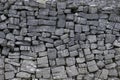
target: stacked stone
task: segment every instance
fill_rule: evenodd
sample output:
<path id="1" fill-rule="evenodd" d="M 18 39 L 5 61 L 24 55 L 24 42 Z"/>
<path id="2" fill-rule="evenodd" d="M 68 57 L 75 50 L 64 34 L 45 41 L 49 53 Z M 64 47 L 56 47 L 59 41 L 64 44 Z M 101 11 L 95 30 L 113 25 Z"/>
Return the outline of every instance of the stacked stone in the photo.
<path id="1" fill-rule="evenodd" d="M 120 80 L 120 22 L 120 16 L 114 12 L 113 8 L 109 7 L 99 8 L 99 6 L 97 5 L 85 3 L 81 1 L 77 0 L 60 0 L 52 2 L 53 1 L 47 1 L 45 5 L 37 2 L 33 0 L 1 0 L 0 3 L 0 54 L 0 80 Z"/>

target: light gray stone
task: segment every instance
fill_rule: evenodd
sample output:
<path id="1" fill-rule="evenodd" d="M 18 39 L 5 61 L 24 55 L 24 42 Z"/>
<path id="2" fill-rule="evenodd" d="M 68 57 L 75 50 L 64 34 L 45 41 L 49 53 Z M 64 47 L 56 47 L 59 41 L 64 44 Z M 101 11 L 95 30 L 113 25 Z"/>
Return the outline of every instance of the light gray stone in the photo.
<path id="1" fill-rule="evenodd" d="M 68 49 L 66 49 L 64 50 L 58 51 L 57 54 L 58 52 L 58 57 L 65 57 L 69 56 L 69 52 Z"/>
<path id="2" fill-rule="evenodd" d="M 67 66 L 71 66 L 75 64 L 75 58 L 73 57 L 68 57 L 67 59 L 66 57 L 66 62 Z"/>
<path id="3" fill-rule="evenodd" d="M 5 79 L 11 79 L 15 77 L 15 73 L 12 71 L 10 72 L 5 72 Z"/>
<path id="4" fill-rule="evenodd" d="M 37 63 L 38 67 L 48 67 L 48 57 L 47 56 L 43 57 L 37 58 Z"/>
<path id="5" fill-rule="evenodd" d="M 60 66 L 58 67 L 54 67 L 50 70 L 52 70 L 53 79 L 60 79 L 67 78 L 66 71 L 65 72 L 65 67 L 64 66 Z"/>
<path id="6" fill-rule="evenodd" d="M 69 77 L 72 77 L 78 75 L 78 71 L 75 65 L 72 66 L 68 67 L 66 67 L 66 70 Z"/>
<path id="7" fill-rule="evenodd" d="M 107 69 L 103 69 L 101 74 L 100 77 L 102 79 L 107 79 L 108 77 L 109 71 Z"/>
<path id="8" fill-rule="evenodd" d="M 57 55 L 57 53 L 56 49 L 48 49 L 47 53 L 48 55 L 48 59 L 55 59 Z"/>
<path id="9" fill-rule="evenodd" d="M 97 40 L 96 35 L 88 35 L 87 38 L 90 42 L 91 43 L 98 41 Z"/>
<path id="10" fill-rule="evenodd" d="M 39 52 L 47 50 L 46 49 L 45 45 L 43 44 L 38 44 L 40 45 L 32 46 L 32 51 L 35 52 Z"/>
<path id="11" fill-rule="evenodd" d="M 56 58 L 56 65 L 61 66 L 65 65 L 65 59 L 63 58 Z"/>
<path id="12" fill-rule="evenodd" d="M 89 72 L 94 72 L 98 70 L 98 68 L 96 62 L 94 60 L 92 61 L 87 62 Z"/>
<path id="13" fill-rule="evenodd" d="M 21 78 L 26 78 L 26 79 L 31 77 L 31 74 L 24 72 L 18 72 L 16 75 L 16 77 Z"/>
<path id="14" fill-rule="evenodd" d="M 50 73 L 50 68 L 44 68 L 40 69 L 37 69 L 36 72 L 36 78 L 42 78 L 42 77 L 46 79 L 46 78 L 50 78 L 51 74 Z"/>

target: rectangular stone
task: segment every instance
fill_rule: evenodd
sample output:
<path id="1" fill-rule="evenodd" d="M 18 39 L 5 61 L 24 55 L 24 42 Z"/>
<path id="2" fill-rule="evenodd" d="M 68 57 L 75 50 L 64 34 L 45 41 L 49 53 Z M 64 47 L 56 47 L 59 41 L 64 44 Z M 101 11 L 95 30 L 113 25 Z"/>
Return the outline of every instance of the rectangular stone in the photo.
<path id="1" fill-rule="evenodd" d="M 36 67 L 36 62 L 35 62 L 31 60 L 23 60 L 23 62 L 22 62 L 20 70 L 23 71 L 30 73 L 34 73 L 36 69 L 37 65 Z M 27 67 L 26 68 L 26 66 L 27 66 Z"/>
<path id="2" fill-rule="evenodd" d="M 30 27 L 29 26 L 28 31 L 33 32 L 55 32 L 55 26 L 45 26 L 41 25 L 43 26 Z"/>
<path id="3" fill-rule="evenodd" d="M 71 51 L 70 54 L 71 57 L 76 56 L 78 56 L 78 51 L 76 49 L 75 51 Z"/>
<path id="4" fill-rule="evenodd" d="M 45 51 L 46 48 L 44 44 L 39 44 L 41 45 L 33 46 L 31 47 L 33 52 L 38 52 Z"/>
<path id="5" fill-rule="evenodd" d="M 99 17 L 99 15 L 97 14 L 86 14 L 85 18 L 92 20 L 100 18 Z"/>
<path id="6" fill-rule="evenodd" d="M 71 66 L 75 64 L 75 57 L 68 57 L 67 59 L 66 57 L 66 62 L 67 66 Z"/>
<path id="7" fill-rule="evenodd" d="M 36 78 L 42 78 L 42 77 L 46 79 L 49 78 L 50 78 L 51 74 L 50 73 L 50 68 L 45 68 L 41 69 L 37 69 L 36 72 Z"/>
<path id="8" fill-rule="evenodd" d="M 30 74 L 26 72 L 19 72 L 15 75 L 17 76 L 15 77 L 24 78 L 26 79 L 31 77 L 31 74 Z"/>
<path id="9" fill-rule="evenodd" d="M 67 78 L 66 71 L 65 72 L 65 67 L 64 66 L 61 66 L 57 67 L 53 67 L 52 70 L 53 79 L 60 79 Z"/>
<path id="10" fill-rule="evenodd" d="M 103 69 L 101 74 L 100 77 L 102 79 L 107 79 L 108 77 L 108 73 L 110 72 L 106 69 Z"/>
<path id="11" fill-rule="evenodd" d="M 77 32 L 81 33 L 81 27 L 82 29 L 81 25 L 77 24 L 75 26 L 75 32 Z"/>
<path id="12" fill-rule="evenodd" d="M 98 68 L 96 63 L 93 59 L 92 61 L 87 62 L 89 72 L 94 72 L 98 70 Z"/>
<path id="13" fill-rule="evenodd" d="M 96 35 L 88 35 L 87 38 L 88 39 L 90 43 L 96 42 L 97 40 L 97 39 Z"/>
<path id="14" fill-rule="evenodd" d="M 65 65 L 65 59 L 63 58 L 56 58 L 56 65 L 61 66 Z"/>
<path id="15" fill-rule="evenodd" d="M 48 59 L 55 59 L 57 57 L 57 53 L 56 49 L 48 49 L 47 53 L 48 57 Z"/>
<path id="16" fill-rule="evenodd" d="M 64 50 L 58 51 L 57 54 L 58 52 L 58 57 L 65 57 L 69 56 L 69 54 L 68 49 L 66 49 Z"/>
<path id="17" fill-rule="evenodd" d="M 66 28 L 70 29 L 74 29 L 74 22 L 70 21 L 72 22 L 68 21 L 70 22 L 66 22 Z"/>
<path id="18" fill-rule="evenodd" d="M 81 25 L 81 28 L 83 32 L 86 32 L 90 30 L 89 26 L 87 25 Z"/>
<path id="19" fill-rule="evenodd" d="M 38 24 L 38 20 L 34 19 L 30 19 L 28 20 L 27 21 L 27 25 L 37 26 Z"/>
<path id="20" fill-rule="evenodd" d="M 48 57 L 46 55 L 45 57 L 37 58 L 37 63 L 38 67 L 48 67 Z"/>
<path id="21" fill-rule="evenodd" d="M 57 27 L 62 28 L 66 27 L 65 26 L 65 22 L 66 23 L 64 19 L 59 19 L 57 25 Z"/>
<path id="22" fill-rule="evenodd" d="M 69 77 L 72 77 L 78 75 L 78 71 L 75 65 L 72 66 L 68 67 L 66 67 L 66 70 Z"/>
<path id="23" fill-rule="evenodd" d="M 39 25 L 43 25 L 50 26 L 56 26 L 56 21 L 51 20 L 47 20 L 39 19 Z"/>
<path id="24" fill-rule="evenodd" d="M 12 71 L 8 72 L 5 72 L 5 79 L 11 79 L 15 77 L 15 73 Z"/>

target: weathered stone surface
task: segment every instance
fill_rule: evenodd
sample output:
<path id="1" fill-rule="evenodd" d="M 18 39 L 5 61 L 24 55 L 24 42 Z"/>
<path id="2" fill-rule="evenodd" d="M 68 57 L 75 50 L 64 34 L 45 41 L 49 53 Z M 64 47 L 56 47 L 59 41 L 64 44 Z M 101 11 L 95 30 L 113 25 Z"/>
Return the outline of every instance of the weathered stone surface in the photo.
<path id="1" fill-rule="evenodd" d="M 48 67 L 48 57 L 46 55 L 45 57 L 37 58 L 37 63 L 38 67 Z"/>
<path id="2" fill-rule="evenodd" d="M 94 72 L 98 70 L 98 68 L 95 61 L 94 60 L 92 61 L 87 62 L 89 72 Z"/>
<path id="3" fill-rule="evenodd" d="M 56 49 L 48 49 L 47 55 L 48 53 L 48 59 L 55 59 L 57 55 L 57 53 Z"/>
<path id="4" fill-rule="evenodd" d="M 24 72 L 18 72 L 16 75 L 16 77 L 23 78 L 30 78 L 31 74 Z"/>
<path id="5" fill-rule="evenodd" d="M 13 71 L 11 72 L 5 72 L 5 79 L 11 79 L 15 77 L 15 73 Z"/>
<path id="6" fill-rule="evenodd" d="M 29 72 L 30 73 L 34 73 L 36 69 L 36 67 L 37 67 L 35 62 L 26 60 L 25 59 L 22 63 L 21 67 L 21 71 Z"/>
<path id="7" fill-rule="evenodd" d="M 70 75 L 70 77 L 78 75 L 78 71 L 76 67 L 77 66 L 72 65 L 74 66 L 66 67 L 66 70 L 69 77 Z"/>
<path id="8" fill-rule="evenodd" d="M 91 44 L 92 43 L 97 41 L 97 39 L 95 35 L 88 35 L 87 37 Z"/>
<path id="9" fill-rule="evenodd" d="M 65 72 L 65 67 L 63 66 L 59 66 L 61 67 L 56 67 L 52 68 L 52 71 L 53 79 L 60 79 L 67 78 L 66 71 Z"/>
<path id="10" fill-rule="evenodd" d="M 45 68 L 41 69 L 37 69 L 36 72 L 36 77 L 39 78 L 43 78 L 41 77 L 46 78 L 50 78 L 51 74 L 50 73 L 50 68 Z"/>

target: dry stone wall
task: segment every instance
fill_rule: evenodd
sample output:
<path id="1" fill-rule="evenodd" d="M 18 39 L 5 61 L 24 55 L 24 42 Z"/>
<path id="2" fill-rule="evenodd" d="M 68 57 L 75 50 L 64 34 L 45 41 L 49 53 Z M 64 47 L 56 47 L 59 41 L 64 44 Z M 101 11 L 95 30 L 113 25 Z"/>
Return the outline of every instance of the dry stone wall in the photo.
<path id="1" fill-rule="evenodd" d="M 95 3 L 90 3 L 92 2 L 87 3 L 82 0 L 65 0 L 51 1 L 47 1 L 45 5 L 32 0 L 0 0 L 0 80 L 120 80 L 120 25 L 119 4 L 117 8 L 115 5 L 109 6 L 101 6 Z"/>

